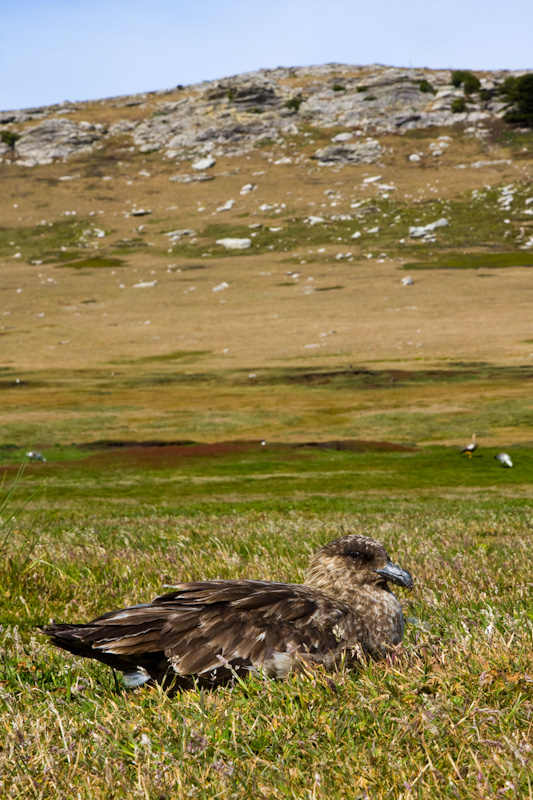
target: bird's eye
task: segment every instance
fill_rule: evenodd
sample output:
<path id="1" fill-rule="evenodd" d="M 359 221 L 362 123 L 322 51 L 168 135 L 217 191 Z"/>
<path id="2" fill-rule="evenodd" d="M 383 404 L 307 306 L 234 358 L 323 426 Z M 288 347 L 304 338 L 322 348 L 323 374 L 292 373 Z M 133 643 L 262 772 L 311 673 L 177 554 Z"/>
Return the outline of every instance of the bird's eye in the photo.
<path id="1" fill-rule="evenodd" d="M 358 560 L 358 559 L 362 558 L 362 554 L 358 551 L 352 551 L 349 553 L 349 557 L 354 560 Z"/>

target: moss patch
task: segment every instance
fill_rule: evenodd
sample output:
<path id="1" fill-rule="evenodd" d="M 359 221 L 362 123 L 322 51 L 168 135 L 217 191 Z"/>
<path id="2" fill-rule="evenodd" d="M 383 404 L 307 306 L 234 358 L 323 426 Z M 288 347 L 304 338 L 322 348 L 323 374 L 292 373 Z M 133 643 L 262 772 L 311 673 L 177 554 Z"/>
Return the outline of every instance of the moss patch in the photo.
<path id="1" fill-rule="evenodd" d="M 533 267 L 533 253 L 520 251 L 505 253 L 464 253 L 447 256 L 436 261 L 429 261 L 411 262 L 404 264 L 403 269 L 407 270 L 436 269 L 466 269 L 524 267 Z"/>

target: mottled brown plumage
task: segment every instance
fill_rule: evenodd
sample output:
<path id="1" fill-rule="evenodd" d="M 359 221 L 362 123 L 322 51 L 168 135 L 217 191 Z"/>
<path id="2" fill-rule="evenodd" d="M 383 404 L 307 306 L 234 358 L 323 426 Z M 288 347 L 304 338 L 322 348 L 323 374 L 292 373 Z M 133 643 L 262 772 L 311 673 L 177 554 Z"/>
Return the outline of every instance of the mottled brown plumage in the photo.
<path id="1" fill-rule="evenodd" d="M 179 584 L 149 603 L 107 613 L 86 624 L 75 625 L 51 624 L 41 629 L 54 644 L 77 655 L 96 659 L 124 673 L 126 685 L 133 686 L 152 680 L 177 689 L 189 687 L 197 680 L 204 686 L 228 682 L 238 673 L 257 671 L 275 677 L 282 677 L 290 671 L 313 663 L 332 668 L 343 660 L 358 661 L 365 657 L 380 658 L 402 641 L 404 624 L 400 603 L 388 585 L 388 581 L 411 588 L 413 583 L 410 574 L 390 562 L 385 547 L 368 537 L 348 535 L 329 543 L 314 556 L 304 584 L 289 584 L 252 580 L 214 580 Z"/>

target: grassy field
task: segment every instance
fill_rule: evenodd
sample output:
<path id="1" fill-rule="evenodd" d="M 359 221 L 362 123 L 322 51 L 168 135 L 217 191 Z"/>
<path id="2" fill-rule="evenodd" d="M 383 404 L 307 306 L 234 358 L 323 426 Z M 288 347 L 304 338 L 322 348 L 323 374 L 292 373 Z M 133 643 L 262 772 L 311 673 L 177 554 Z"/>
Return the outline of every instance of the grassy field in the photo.
<path id="1" fill-rule="evenodd" d="M 533 462 L 528 448 L 515 452 L 515 469 L 503 470 L 487 451 L 469 460 L 451 448 L 435 447 L 389 451 L 370 446 L 341 450 L 245 444 L 217 452 L 195 452 L 190 446 L 158 447 L 84 453 L 51 467 L 43 489 L 45 464 L 29 464 L 2 512 L 0 705 L 2 709 L 0 786 L 4 797 L 141 798 L 293 798 L 530 797 L 533 711 L 532 613 L 530 563 L 533 556 L 531 493 Z M 82 621 L 110 609 L 152 598 L 167 584 L 188 579 L 243 576 L 294 581 L 302 580 L 310 553 L 344 529 L 370 535 L 386 543 L 393 559 L 413 572 L 416 589 L 401 596 L 408 622 L 403 650 L 395 661 L 327 675 L 320 670 L 279 683 L 257 679 L 212 692 L 193 690 L 171 700 L 158 689 L 124 690 L 109 669 L 56 652 L 35 630 L 49 620 Z"/>
<path id="2" fill-rule="evenodd" d="M 533 581 L 533 393 L 531 131 L 512 130 L 499 120 L 380 136 L 380 163 L 321 168 L 311 156 L 341 131 L 298 120 L 298 129 L 239 156 L 220 155 L 206 182 L 179 183 L 191 165 L 137 150 L 123 133 L 90 154 L 33 168 L 0 163 L 1 362 L 0 645 L 0 798 L 81 800 L 215 798 L 318 799 L 533 798 Z M 213 692 L 189 691 L 172 699 L 153 688 L 126 691 L 110 669 L 64 655 L 45 642 L 36 627 L 49 621 L 82 622 L 107 610 L 150 600 L 166 585 L 191 579 L 243 577 L 301 581 L 311 553 L 343 530 L 376 537 L 416 580 L 412 594 L 400 590 L 408 625 L 397 659 L 328 675 L 318 670 L 280 682 L 255 679 Z M 142 108 L 102 103 L 79 104 L 72 119 L 104 124 L 157 112 L 157 97 L 148 96 Z M 250 237 L 251 248 L 227 252 L 216 240 L 229 236 Z M 410 228 L 448 220 L 427 238 L 410 237 Z M 471 459 L 458 453 L 475 431 L 481 446 Z M 515 467 L 504 470 L 493 456 L 508 451 Z M 40 450 L 47 461 L 28 461 L 18 470 L 29 450 Z"/>

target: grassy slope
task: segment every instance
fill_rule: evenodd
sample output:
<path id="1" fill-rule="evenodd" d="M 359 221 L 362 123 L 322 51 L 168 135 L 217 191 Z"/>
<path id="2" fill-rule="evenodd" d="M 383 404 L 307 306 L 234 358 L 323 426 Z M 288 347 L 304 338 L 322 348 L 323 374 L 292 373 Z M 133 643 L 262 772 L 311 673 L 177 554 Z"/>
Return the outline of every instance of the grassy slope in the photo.
<path id="1" fill-rule="evenodd" d="M 25 450 L 42 448 L 49 461 L 30 464 L 0 517 L 0 794 L 5 797 L 162 798 L 531 798 L 533 699 L 531 580 L 532 421 L 528 253 L 520 249 L 531 233 L 528 160 L 532 134 L 496 130 L 482 140 L 453 129 L 450 148 L 437 162 L 427 148 L 438 130 L 384 138 L 384 164 L 332 170 L 310 163 L 275 169 L 269 159 L 323 147 L 338 130 L 308 131 L 253 153 L 250 160 L 220 159 L 214 182 L 176 187 L 158 154 L 130 154 L 126 140 L 69 163 L 29 169 L 0 165 L 3 183 L 0 255 L 7 311 L 1 331 L 5 357 L 0 371 L 3 417 L 0 457 L 10 485 Z M 82 621 L 108 609 L 149 599 L 166 583 L 197 578 L 246 576 L 301 581 L 309 553 L 345 528 L 377 537 L 416 578 L 415 591 L 402 597 L 410 621 L 400 659 L 330 676 L 318 672 L 279 683 L 256 680 L 212 693 L 188 692 L 172 701 L 155 690 L 123 691 L 107 669 L 54 652 L 34 630 L 49 619 Z M 234 451 L 184 456 L 181 449 L 110 451 L 98 440 L 250 440 Z M 369 446 L 351 452 L 295 445 L 332 439 L 387 440 L 408 446 L 403 452 Z M 432 244 L 408 239 L 408 228 L 444 217 L 451 221 Z M 258 222 L 252 253 L 227 253 L 214 244 L 220 236 L 247 235 Z M 249 180 L 260 185 L 221 218 L 212 215 Z M 80 110 L 81 118 L 109 123 L 119 111 L 97 104 Z M 380 172 L 398 188 L 386 199 L 363 178 Z M 471 461 L 457 454 L 475 430 L 482 446 Z M 139 221 L 125 217 L 133 199 L 153 212 Z M 492 457 L 502 449 L 511 452 L 516 468 L 505 471 Z M 157 276 L 159 289 L 141 296 L 132 284 Z M 178 227 L 197 230 L 171 247 L 165 234 Z M 398 288 L 403 268 L 417 270 L 413 289 Z M 230 277 L 231 288 L 221 304 L 211 288 Z M 502 188 L 513 182 L 515 198 L 509 209 L 502 209 Z M 258 204 L 283 200 L 288 207 L 258 214 Z M 310 213 L 328 216 L 323 226 L 303 222 Z M 420 165 L 407 161 L 412 151 L 424 154 Z M 500 164 L 469 168 L 482 158 Z M 60 183 L 66 171 L 80 178 Z M 46 482 L 45 495 L 30 498 Z M 328 218 L 350 212 L 352 220 Z"/>

